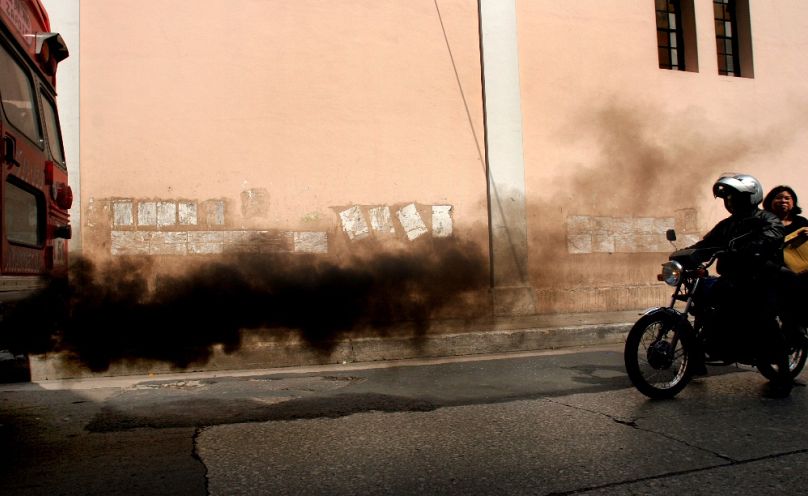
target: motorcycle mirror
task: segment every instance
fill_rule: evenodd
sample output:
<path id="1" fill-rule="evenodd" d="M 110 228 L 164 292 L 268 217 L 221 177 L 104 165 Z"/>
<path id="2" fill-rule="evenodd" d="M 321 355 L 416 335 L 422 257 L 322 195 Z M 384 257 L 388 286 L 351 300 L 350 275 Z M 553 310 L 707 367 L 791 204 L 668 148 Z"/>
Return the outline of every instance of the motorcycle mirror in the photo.
<path id="1" fill-rule="evenodd" d="M 676 241 L 676 234 L 675 229 L 668 229 L 666 232 L 666 239 L 671 242 Z"/>
<path id="2" fill-rule="evenodd" d="M 745 238 L 753 234 L 754 233 L 748 232 L 744 234 L 743 234 L 732 239 L 728 242 L 728 246 L 731 250 L 735 247 L 736 243 Z"/>

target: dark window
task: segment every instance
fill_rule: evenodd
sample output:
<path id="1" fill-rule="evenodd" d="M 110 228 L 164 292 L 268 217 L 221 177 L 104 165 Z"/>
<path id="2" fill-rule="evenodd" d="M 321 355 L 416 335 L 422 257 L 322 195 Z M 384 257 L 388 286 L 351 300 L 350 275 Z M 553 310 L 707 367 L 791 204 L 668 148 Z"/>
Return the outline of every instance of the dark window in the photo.
<path id="1" fill-rule="evenodd" d="M 714 16 L 719 74 L 731 76 L 741 76 L 741 63 L 740 63 L 738 43 L 739 35 L 736 4 L 736 0 L 714 0 Z"/>
<path id="2" fill-rule="evenodd" d="M 34 89 L 31 80 L 21 65 L 4 49 L 0 46 L 0 94 L 2 94 L 2 106 L 8 120 L 13 125 L 36 143 L 40 143 L 41 137 L 38 116 L 36 110 Z"/>
<path id="3" fill-rule="evenodd" d="M 4 219 L 7 241 L 19 244 L 38 247 L 42 245 L 44 240 L 44 202 L 40 195 L 16 183 L 16 181 L 11 178 L 5 183 L 5 194 L 3 200 Z"/>
<path id="4" fill-rule="evenodd" d="M 51 153 L 52 158 L 63 165 L 65 161 L 58 118 L 55 104 L 48 96 L 43 99 L 44 103 L 45 126 L 47 133 L 47 139 Z"/>
<path id="5" fill-rule="evenodd" d="M 655 0 L 659 67 L 664 69 L 681 70 L 686 70 L 685 66 L 684 29 L 682 19 L 682 12 L 680 0 Z"/>

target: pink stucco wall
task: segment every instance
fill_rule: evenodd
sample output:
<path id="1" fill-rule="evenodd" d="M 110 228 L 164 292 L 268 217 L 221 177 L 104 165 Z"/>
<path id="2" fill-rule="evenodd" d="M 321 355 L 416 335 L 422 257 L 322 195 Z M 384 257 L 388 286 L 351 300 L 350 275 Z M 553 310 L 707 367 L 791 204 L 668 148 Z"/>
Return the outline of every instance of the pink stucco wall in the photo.
<path id="1" fill-rule="evenodd" d="M 452 236 L 471 236 L 485 249 L 487 220 L 483 138 L 483 103 L 476 2 L 468 0 L 345 1 L 235 0 L 83 0 L 81 6 L 81 98 L 82 204 L 86 210 L 85 250 L 109 254 L 117 202 L 133 201 L 131 215 L 136 216 L 138 202 L 155 209 L 163 202 L 201 202 L 217 200 L 228 208 L 227 220 L 213 229 L 328 232 L 330 242 L 349 250 L 364 231 L 347 229 L 339 214 L 356 205 L 366 220 L 372 206 L 389 206 L 393 214 L 406 205 L 451 207 Z M 666 289 L 653 278 L 669 247 L 661 234 L 668 225 L 695 238 L 725 214 L 710 194 L 710 184 L 721 171 L 741 171 L 758 175 L 766 188 L 788 182 L 808 199 L 808 176 L 804 159 L 808 146 L 808 71 L 800 52 L 808 40 L 808 17 L 800 0 L 749 0 L 755 78 L 734 78 L 717 75 L 711 0 L 694 0 L 699 72 L 682 72 L 658 69 L 653 2 L 630 0 L 516 0 L 530 277 L 541 311 L 581 311 L 640 307 L 657 303 Z M 255 192 L 265 203 L 257 216 L 245 215 L 242 192 Z M 119 237 L 139 228 L 134 220 L 120 227 Z"/>
<path id="2" fill-rule="evenodd" d="M 82 2 L 82 174 L 84 199 L 109 197 L 206 199 L 227 198 L 237 203 L 241 192 L 254 187 L 267 190 L 270 206 L 265 217 L 252 223 L 256 227 L 284 229 L 323 228 L 336 222 L 332 207 L 354 204 L 390 204 L 414 202 L 453 205 L 456 223 L 484 222 L 484 167 L 481 161 L 482 119 L 476 4 L 465 1 L 440 1 L 424 0 L 403 2 L 288 0 L 253 1 L 191 0 L 158 1 L 90 0 Z"/>
<path id="3" fill-rule="evenodd" d="M 658 304 L 637 294 L 654 295 L 641 289 L 650 285 L 670 246 L 665 243 L 644 250 L 641 245 L 649 240 L 642 223 L 672 218 L 681 235 L 683 227 L 698 237 L 725 215 L 721 202 L 711 198 L 711 183 L 724 171 L 748 172 L 759 177 L 766 190 L 780 183 L 791 184 L 808 199 L 808 168 L 804 159 L 808 146 L 808 121 L 804 117 L 808 104 L 808 67 L 801 62 L 801 50 L 808 38 L 808 18 L 800 1 L 750 0 L 755 78 L 718 76 L 711 0 L 694 0 L 698 46 L 698 73 L 658 69 L 654 2 L 629 0 L 557 2 L 552 0 L 523 0 L 517 2 L 523 116 L 526 187 L 529 214 L 532 282 L 549 305 L 559 308 L 600 309 L 631 300 Z M 570 251 L 569 239 L 582 233 L 591 234 L 593 246 L 582 245 Z M 598 234 L 611 229 L 612 239 L 597 239 Z M 680 220 L 684 215 L 697 224 L 688 226 Z M 597 241 L 608 248 L 598 252 Z"/>

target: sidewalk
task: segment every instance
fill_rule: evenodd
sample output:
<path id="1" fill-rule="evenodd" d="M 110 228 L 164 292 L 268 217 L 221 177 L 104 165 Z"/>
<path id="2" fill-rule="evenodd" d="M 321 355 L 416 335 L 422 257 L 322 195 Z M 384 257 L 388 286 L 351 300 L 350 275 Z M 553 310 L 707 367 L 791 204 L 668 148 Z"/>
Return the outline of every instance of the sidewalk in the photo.
<path id="1" fill-rule="evenodd" d="M 544 350 L 571 347 L 615 344 L 623 341 L 628 330 L 637 319 L 642 310 L 630 311 L 498 317 L 482 322 L 439 321 L 433 323 L 428 333 L 417 337 L 409 335 L 346 338 L 336 343 L 332 354 L 317 353 L 299 339 L 273 339 L 259 332 L 246 335 L 240 350 L 227 355 L 221 348 L 214 348 L 213 356 L 206 364 L 178 370 L 166 364 L 147 363 L 116 365 L 102 373 L 65 368 L 57 356 L 33 356 L 29 358 L 31 381 L 39 381 L 79 378 L 253 369 L 338 364 L 419 358 L 453 357 L 481 354 Z"/>

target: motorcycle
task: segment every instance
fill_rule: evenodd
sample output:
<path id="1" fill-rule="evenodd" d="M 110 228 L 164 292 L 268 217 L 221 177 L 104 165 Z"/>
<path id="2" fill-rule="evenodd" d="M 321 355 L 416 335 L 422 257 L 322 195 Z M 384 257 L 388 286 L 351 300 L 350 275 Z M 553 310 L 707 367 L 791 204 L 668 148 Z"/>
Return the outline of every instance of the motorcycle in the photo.
<path id="1" fill-rule="evenodd" d="M 808 354 L 808 340 L 804 326 L 784 326 L 779 316 L 774 322 L 760 322 L 748 314 L 736 320 L 722 314 L 720 304 L 713 291 L 720 278 L 709 274 L 709 269 L 726 250 L 716 248 L 687 249 L 674 250 L 657 278 L 675 288 L 669 306 L 648 309 L 633 326 L 627 335 L 624 353 L 625 368 L 632 383 L 642 394 L 655 399 L 672 398 L 686 387 L 696 372 L 705 374 L 704 365 L 729 365 L 737 363 L 756 367 L 761 374 L 771 381 L 784 380 L 786 376 L 777 364 L 785 361 L 775 359 L 767 346 L 761 346 L 760 337 L 772 332 L 781 332 L 787 348 L 789 380 L 795 378 L 804 368 Z M 676 239 L 675 230 L 668 230 L 667 239 L 673 243 Z M 760 325 L 769 326 L 768 330 L 755 329 Z M 676 305 L 685 305 L 680 311 Z"/>

